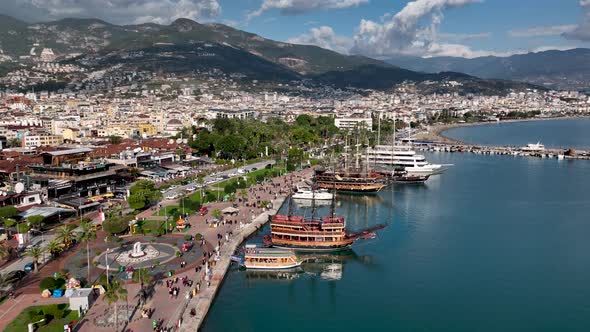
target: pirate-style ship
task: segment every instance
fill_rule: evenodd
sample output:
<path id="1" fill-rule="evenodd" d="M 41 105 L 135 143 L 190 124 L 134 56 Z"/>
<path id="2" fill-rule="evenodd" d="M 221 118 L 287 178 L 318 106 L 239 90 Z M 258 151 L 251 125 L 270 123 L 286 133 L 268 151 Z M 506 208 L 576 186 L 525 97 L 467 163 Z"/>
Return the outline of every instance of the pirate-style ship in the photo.
<path id="1" fill-rule="evenodd" d="M 346 230 L 346 224 L 344 216 L 334 216 L 335 204 L 334 196 L 333 194 L 330 216 L 316 217 L 315 199 L 312 199 L 311 213 L 311 217 L 307 218 L 302 215 L 293 215 L 292 199 L 289 202 L 289 209 L 288 214 L 277 214 L 270 217 L 271 229 L 271 235 L 265 237 L 265 242 L 273 247 L 284 248 L 288 248 L 297 251 L 337 251 L 347 249 L 356 241 L 360 239 L 369 239 L 375 237 L 374 231 L 386 227 L 382 224 L 354 233 Z"/>

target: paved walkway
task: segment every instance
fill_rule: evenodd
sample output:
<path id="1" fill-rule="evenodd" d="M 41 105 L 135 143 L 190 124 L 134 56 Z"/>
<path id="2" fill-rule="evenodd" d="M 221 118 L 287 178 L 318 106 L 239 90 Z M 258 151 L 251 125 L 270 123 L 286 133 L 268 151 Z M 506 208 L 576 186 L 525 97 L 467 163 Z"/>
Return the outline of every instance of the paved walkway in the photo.
<path id="1" fill-rule="evenodd" d="M 207 224 L 206 220 L 211 219 L 210 212 L 207 216 L 193 215 L 186 219 L 192 226 L 186 234 L 195 235 L 199 233 L 203 235 L 206 242 L 203 250 L 207 258 L 205 260 L 212 268 L 214 278 L 211 289 L 207 291 L 207 283 L 204 277 L 203 261 L 199 261 L 197 265 L 187 266 L 184 271 L 176 271 L 175 276 L 181 277 L 185 276 L 194 283 L 192 287 L 182 286 L 180 280 L 176 286 L 180 288 L 180 294 L 175 298 L 170 297 L 164 280 L 155 285 L 152 298 L 147 302 L 146 307 L 155 309 L 152 319 L 142 318 L 138 312 L 133 316 L 132 320 L 126 328 L 135 331 L 152 331 L 152 320 L 162 320 L 164 326 L 174 327 L 179 319 L 183 314 L 188 315 L 184 310 L 194 289 L 199 285 L 199 290 L 196 300 L 191 300 L 188 309 L 194 308 L 197 303 L 204 301 L 207 309 L 213 300 L 217 288 L 221 283 L 227 267 L 224 263 L 235 247 L 242 241 L 244 234 L 238 228 L 244 228 L 262 214 L 264 209 L 259 206 L 262 201 L 273 201 L 281 195 L 286 195 L 292 178 L 293 183 L 299 182 L 303 177 L 309 177 L 312 171 L 308 169 L 294 175 L 290 175 L 268 180 L 247 190 L 249 198 L 236 203 L 239 210 L 238 214 L 233 216 L 225 216 L 223 222 L 216 227 Z M 92 321 L 102 315 L 109 306 L 102 295 L 91 308 L 86 317 L 81 323 L 79 331 L 113 331 L 115 327 L 99 328 Z M 139 289 L 138 284 L 128 284 L 128 303 L 138 304 L 137 296 Z M 210 211 L 217 208 L 222 209 L 233 204 L 230 202 L 218 202 L 206 204 Z M 221 245 L 220 260 L 215 260 L 215 247 Z M 202 297 L 201 294 L 213 291 L 212 295 Z M 226 247 L 226 233 L 231 245 Z M 203 319 L 208 311 L 204 309 L 202 317 Z M 277 200 L 275 208 L 280 207 Z M 263 215 L 264 223 L 266 221 L 267 217 Z M 123 326 L 119 326 L 120 331 Z M 195 332 L 198 327 L 194 327 Z M 229 236 L 230 232 L 234 235 Z"/>

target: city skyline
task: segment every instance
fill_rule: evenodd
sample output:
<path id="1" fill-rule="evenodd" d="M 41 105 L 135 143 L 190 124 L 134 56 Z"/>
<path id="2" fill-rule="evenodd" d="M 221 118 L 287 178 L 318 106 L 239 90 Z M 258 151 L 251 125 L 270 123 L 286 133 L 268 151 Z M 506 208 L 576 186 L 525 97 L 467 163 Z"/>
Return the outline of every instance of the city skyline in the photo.
<path id="1" fill-rule="evenodd" d="M 319 1 L 297 0 L 230 1 L 224 0 L 181 0 L 177 1 L 125 0 L 110 1 L 105 5 L 95 1 L 58 0 L 49 2 L 27 1 L 16 3 L 2 0 L 2 13 L 28 21 L 48 21 L 67 17 L 96 18 L 115 24 L 134 24 L 150 22 L 168 24 L 177 18 L 187 18 L 202 22 L 219 22 L 275 40 L 303 44 L 312 44 L 346 54 L 360 54 L 376 58 L 385 58 L 397 55 L 429 56 L 459 56 L 468 58 L 491 55 L 502 56 L 553 49 L 567 49 L 590 46 L 590 22 L 587 15 L 590 10 L 590 0 L 558 1 L 552 0 L 511 2 L 506 0 L 496 1 L 464 0 L 421 0 L 396 2 L 377 0 L 325 0 Z"/>

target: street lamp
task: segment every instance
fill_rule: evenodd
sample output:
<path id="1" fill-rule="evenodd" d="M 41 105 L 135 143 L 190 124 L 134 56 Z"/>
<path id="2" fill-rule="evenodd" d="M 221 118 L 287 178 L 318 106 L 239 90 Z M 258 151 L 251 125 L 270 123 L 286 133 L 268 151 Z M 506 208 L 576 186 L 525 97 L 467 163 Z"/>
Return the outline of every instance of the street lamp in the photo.
<path id="1" fill-rule="evenodd" d="M 110 248 L 107 248 L 105 254 L 105 259 L 106 271 L 107 283 L 107 287 L 110 284 L 109 279 L 109 270 L 108 255 Z"/>

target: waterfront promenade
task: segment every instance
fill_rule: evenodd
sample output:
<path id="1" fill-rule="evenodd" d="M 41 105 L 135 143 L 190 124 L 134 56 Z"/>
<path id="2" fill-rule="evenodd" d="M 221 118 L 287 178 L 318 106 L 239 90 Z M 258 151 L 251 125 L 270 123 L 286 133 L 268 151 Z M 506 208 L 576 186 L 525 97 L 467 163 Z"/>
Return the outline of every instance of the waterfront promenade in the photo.
<path id="1" fill-rule="evenodd" d="M 203 235 L 205 242 L 200 249 L 204 253 L 203 259 L 188 265 L 183 269 L 175 271 L 175 275 L 169 279 L 185 277 L 193 282 L 191 286 L 184 286 L 178 283 L 179 296 L 169 296 L 166 279 L 157 281 L 149 287 L 153 293 L 143 307 L 154 309 L 153 315 L 149 318 L 142 318 L 138 305 L 139 285 L 131 283 L 125 284 L 128 291 L 127 301 L 120 301 L 119 306 L 133 313 L 129 323 L 119 321 L 118 330 L 145 331 L 153 330 L 153 321 L 160 322 L 161 330 L 176 330 L 180 327 L 181 331 L 197 331 L 206 316 L 230 264 L 230 256 L 243 240 L 260 228 L 268 219 L 268 215 L 274 214 L 280 207 L 287 195 L 289 186 L 308 179 L 314 171 L 308 169 L 271 179 L 247 189 L 248 196 L 235 202 L 238 211 L 237 215 L 228 216 L 215 227 L 205 221 L 212 216 L 191 215 L 186 220 L 192 225 L 188 232 L 180 235 Z M 80 324 L 78 331 L 114 331 L 114 326 L 100 326 L 96 322 L 103 319 L 112 307 L 105 300 L 104 296 L 100 296 Z M 218 202 L 206 204 L 210 211 L 232 206 L 232 202 Z M 259 206 L 262 201 L 272 202 L 272 207 L 268 209 Z M 205 275 L 206 268 L 204 264 L 210 267 L 208 276 Z M 191 315 L 192 308 L 195 314 Z"/>

